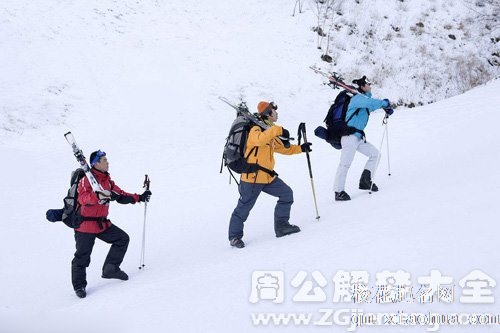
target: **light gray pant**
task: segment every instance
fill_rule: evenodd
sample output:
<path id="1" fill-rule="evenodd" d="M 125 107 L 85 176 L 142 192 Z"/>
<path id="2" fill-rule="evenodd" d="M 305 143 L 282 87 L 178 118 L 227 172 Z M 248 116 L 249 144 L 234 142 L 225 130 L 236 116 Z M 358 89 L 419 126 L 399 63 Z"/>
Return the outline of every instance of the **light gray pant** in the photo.
<path id="1" fill-rule="evenodd" d="M 345 184 L 348 172 L 355 155 L 356 151 L 358 151 L 369 158 L 365 165 L 365 169 L 369 170 L 373 176 L 376 169 L 379 158 L 379 152 L 377 148 L 370 143 L 364 141 L 353 134 L 354 135 L 344 136 L 341 139 L 341 143 L 342 147 L 340 160 L 335 179 L 334 188 L 334 192 L 340 192 L 345 190 Z"/>

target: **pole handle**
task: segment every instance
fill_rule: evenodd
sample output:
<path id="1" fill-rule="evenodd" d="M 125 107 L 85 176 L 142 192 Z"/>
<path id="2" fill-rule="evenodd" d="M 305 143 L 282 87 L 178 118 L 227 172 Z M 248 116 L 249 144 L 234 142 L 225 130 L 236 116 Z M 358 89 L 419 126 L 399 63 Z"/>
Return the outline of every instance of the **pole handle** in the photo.
<path id="1" fill-rule="evenodd" d="M 150 184 L 150 180 L 147 174 L 146 173 L 143 185 L 143 189 L 144 188 L 147 190 L 149 190 Z"/>

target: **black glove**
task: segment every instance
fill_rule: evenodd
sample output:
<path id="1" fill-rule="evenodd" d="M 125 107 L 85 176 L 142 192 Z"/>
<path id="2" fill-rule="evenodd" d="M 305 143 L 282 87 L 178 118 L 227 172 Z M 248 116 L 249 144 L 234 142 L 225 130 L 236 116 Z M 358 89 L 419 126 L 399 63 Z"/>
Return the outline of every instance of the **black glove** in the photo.
<path id="1" fill-rule="evenodd" d="M 117 200 L 120 196 L 120 195 L 112 191 L 111 190 L 110 199 L 112 201 L 113 201 Z"/>
<path id="2" fill-rule="evenodd" d="M 308 142 L 303 143 L 301 146 L 300 145 L 302 152 L 310 152 L 312 151 L 311 147 L 312 143 Z"/>
<path id="3" fill-rule="evenodd" d="M 282 130 L 282 134 L 281 137 L 289 139 L 287 138 L 290 138 L 290 134 L 289 131 L 283 128 Z"/>
<path id="4" fill-rule="evenodd" d="M 393 114 L 394 112 L 395 111 L 391 108 L 385 108 L 384 110 L 387 116 L 389 116 Z"/>
<path id="5" fill-rule="evenodd" d="M 145 190 L 143 194 L 139 195 L 139 202 L 149 202 L 150 198 L 152 194 L 153 193 L 149 190 Z"/>

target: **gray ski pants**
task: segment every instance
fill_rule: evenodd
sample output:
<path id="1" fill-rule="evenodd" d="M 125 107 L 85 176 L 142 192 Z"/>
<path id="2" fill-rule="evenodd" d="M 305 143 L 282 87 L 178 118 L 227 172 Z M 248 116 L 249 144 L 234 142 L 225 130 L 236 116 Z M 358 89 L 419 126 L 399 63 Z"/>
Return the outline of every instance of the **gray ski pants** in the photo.
<path id="1" fill-rule="evenodd" d="M 238 203 L 231 216 L 228 235 L 230 240 L 236 237 L 240 238 L 243 237 L 243 233 L 244 223 L 247 219 L 252 208 L 261 192 L 263 192 L 278 198 L 274 213 L 274 220 L 275 224 L 288 223 L 290 216 L 290 212 L 293 201 L 293 190 L 279 178 L 277 177 L 269 184 L 248 183 L 241 181 L 239 187 L 240 196 Z"/>
<path id="2" fill-rule="evenodd" d="M 376 147 L 353 134 L 354 135 L 344 136 L 341 139 L 341 143 L 342 147 L 340 161 L 337 170 L 334 185 L 334 192 L 340 192 L 345 190 L 345 184 L 348 172 L 357 150 L 358 151 L 369 158 L 367 162 L 366 161 L 365 169 L 369 170 L 373 176 L 376 169 L 379 158 L 379 152 Z"/>

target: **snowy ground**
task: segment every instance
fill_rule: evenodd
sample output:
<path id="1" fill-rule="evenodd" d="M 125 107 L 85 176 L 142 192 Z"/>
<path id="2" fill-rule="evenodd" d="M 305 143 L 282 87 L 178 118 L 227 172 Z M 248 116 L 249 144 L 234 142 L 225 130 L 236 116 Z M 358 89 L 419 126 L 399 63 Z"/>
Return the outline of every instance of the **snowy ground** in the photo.
<path id="1" fill-rule="evenodd" d="M 416 109 L 398 109 L 389 122 L 391 174 L 389 178 L 386 143 L 376 181 L 381 191 L 371 195 L 356 189 L 365 158 L 357 155 L 348 177 L 347 190 L 354 200 L 335 204 L 332 192 L 333 179 L 340 153 L 312 135 L 315 126 L 320 125 L 335 94 L 308 68 L 317 58 L 307 16 L 291 17 L 290 1 L 252 1 L 240 2 L 215 1 L 177 5 L 122 3 L 104 4 L 98 1 L 76 4 L 54 1 L 50 7 L 12 1 L 2 11 L 2 24 L 17 27 L 5 34 L 1 66 L 2 127 L 0 141 L 2 185 L 3 239 L 0 243 L 0 332 L 103 332 L 111 329 L 123 332 L 161 332 L 346 331 L 346 327 L 310 325 L 253 325 L 251 317 L 255 313 L 312 313 L 317 321 L 321 316 L 319 309 L 360 309 L 373 312 L 396 312 L 485 313 L 500 314 L 498 287 L 492 288 L 495 304 L 462 304 L 459 281 L 476 268 L 500 282 L 499 256 L 497 247 L 498 190 L 498 113 L 500 81 L 496 80 L 458 96 Z M 242 96 L 252 108 L 263 98 L 278 102 L 280 123 L 294 133 L 300 121 L 306 121 L 313 148 L 311 156 L 321 221 L 316 220 L 305 156 L 277 156 L 277 172 L 295 191 L 291 222 L 303 228 L 301 233 L 279 239 L 274 238 L 272 216 L 275 199 L 262 195 L 245 226 L 245 250 L 230 249 L 227 239 L 228 220 L 238 196 L 235 184 L 228 185 L 228 174 L 218 174 L 223 143 L 235 113 L 217 99 L 220 94 L 236 101 Z M 146 270 L 138 271 L 144 206 L 111 206 L 111 219 L 130 234 L 132 240 L 122 268 L 131 276 L 128 282 L 102 280 L 99 272 L 109 246 L 97 241 L 88 273 L 88 298 L 76 299 L 70 283 L 70 263 L 74 249 L 73 232 L 61 224 L 52 225 L 44 220 L 45 209 L 59 206 L 76 163 L 62 134 L 71 130 L 87 155 L 98 148 L 107 152 L 113 178 L 124 190 L 140 192 L 145 172 L 150 175 L 153 198 L 148 206 Z M 410 272 L 412 285 L 417 289 L 418 279 L 435 270 L 453 278 L 455 297 L 452 304 L 434 303 L 359 304 L 334 302 L 335 292 L 334 275 L 340 271 L 366 271 L 369 275 L 368 286 L 375 287 L 376 274 L 385 270 Z M 283 271 L 284 303 L 274 304 L 267 300 L 250 303 L 253 272 Z M 308 273 L 307 280 L 323 290 L 326 300 L 311 303 L 292 300 L 304 285 L 294 287 L 291 282 L 301 270 Z M 374 113 L 366 130 L 369 141 L 379 146 L 384 130 L 381 113 Z M 498 326 L 441 327 L 441 332 L 497 332 Z M 423 332 L 425 327 L 362 327 L 358 331 Z M 314 270 L 326 277 L 326 287 L 311 278 Z"/>

